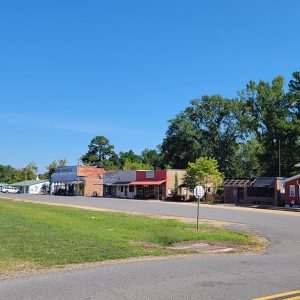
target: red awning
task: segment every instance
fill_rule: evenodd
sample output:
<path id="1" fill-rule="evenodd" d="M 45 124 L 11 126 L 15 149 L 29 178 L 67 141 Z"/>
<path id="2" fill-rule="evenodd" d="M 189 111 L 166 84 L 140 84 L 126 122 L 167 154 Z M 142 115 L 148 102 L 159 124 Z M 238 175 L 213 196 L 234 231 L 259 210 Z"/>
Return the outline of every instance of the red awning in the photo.
<path id="1" fill-rule="evenodd" d="M 166 180 L 163 180 L 159 181 L 138 181 L 132 182 L 128 185 L 160 185 L 165 182 L 166 182 Z"/>

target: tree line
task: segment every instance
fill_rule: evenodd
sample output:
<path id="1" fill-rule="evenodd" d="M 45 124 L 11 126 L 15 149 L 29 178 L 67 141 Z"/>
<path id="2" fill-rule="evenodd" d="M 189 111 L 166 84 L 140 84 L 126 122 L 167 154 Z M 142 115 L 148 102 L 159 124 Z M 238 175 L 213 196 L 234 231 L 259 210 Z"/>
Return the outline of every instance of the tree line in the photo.
<path id="1" fill-rule="evenodd" d="M 101 136 L 96 137 L 92 140 L 88 152 L 80 158 L 84 164 L 96 165 L 103 164 L 112 169 L 149 168 L 155 169 L 166 168 L 187 168 L 190 162 L 195 162 L 198 157 L 211 157 L 217 161 L 221 172 L 227 177 L 281 176 L 289 176 L 295 174 L 297 170 L 294 165 L 300 160 L 300 72 L 294 72 L 286 90 L 284 88 L 284 79 L 281 75 L 276 77 L 270 82 L 261 80 L 257 82 L 251 81 L 239 92 L 235 98 L 226 98 L 219 95 L 203 96 L 199 99 L 193 99 L 188 107 L 170 120 L 166 135 L 161 144 L 155 149 L 145 149 L 140 156 L 131 151 L 116 154 L 113 147 L 105 137 Z"/>
<path id="2" fill-rule="evenodd" d="M 286 90 L 283 76 L 277 76 L 270 82 L 261 80 L 257 82 L 251 81 L 239 92 L 235 98 L 225 98 L 220 95 L 204 96 L 190 101 L 190 105 L 170 120 L 165 137 L 160 145 L 155 149 L 145 149 L 138 155 L 132 150 L 116 153 L 113 146 L 105 136 L 97 136 L 92 139 L 85 154 L 81 156 L 81 161 L 84 165 L 103 166 L 112 170 L 149 169 L 179 168 L 184 169 L 201 157 L 205 157 L 215 159 L 224 177 L 282 176 L 286 177 L 296 174 L 297 170 L 294 165 L 300 160 L 300 72 L 294 72 Z M 0 181 L 9 182 L 27 179 L 34 179 L 37 169 L 36 164 L 32 163 L 21 169 L 15 169 L 10 166 L 0 166 Z M 63 159 L 50 163 L 46 168 L 46 173 L 41 174 L 41 178 L 49 178 L 54 168 L 66 166 L 67 161 Z"/>
<path id="3" fill-rule="evenodd" d="M 26 180 L 35 180 L 37 177 L 38 168 L 36 164 L 37 163 L 31 162 L 22 168 L 15 168 L 9 165 L 0 165 L 0 182 L 2 183 L 6 183 L 10 184 Z M 54 169 L 59 167 L 63 167 L 67 165 L 67 160 L 65 159 L 61 159 L 59 160 L 55 160 L 45 167 L 47 172 L 39 174 L 38 173 L 39 179 L 49 179 Z"/>

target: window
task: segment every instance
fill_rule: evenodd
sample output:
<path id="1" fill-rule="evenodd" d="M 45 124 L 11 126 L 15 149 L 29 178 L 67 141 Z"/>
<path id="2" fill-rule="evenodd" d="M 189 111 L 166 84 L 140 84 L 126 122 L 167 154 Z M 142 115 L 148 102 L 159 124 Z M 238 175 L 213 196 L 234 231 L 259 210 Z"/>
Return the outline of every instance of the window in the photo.
<path id="1" fill-rule="evenodd" d="M 154 171 L 146 171 L 146 177 L 147 179 L 152 178 L 154 178 Z"/>
<path id="2" fill-rule="evenodd" d="M 247 196 L 252 197 L 274 197 L 275 193 L 275 189 L 274 188 L 264 187 L 248 187 L 247 190 Z"/>
<path id="3" fill-rule="evenodd" d="M 134 191 L 134 187 L 135 186 L 131 185 L 129 187 L 129 192 L 133 193 Z"/>
<path id="4" fill-rule="evenodd" d="M 121 191 L 122 193 L 124 188 L 122 184 L 121 189 Z"/>
<path id="5" fill-rule="evenodd" d="M 295 197 L 295 185 L 290 185 L 290 195 L 291 197 Z"/>

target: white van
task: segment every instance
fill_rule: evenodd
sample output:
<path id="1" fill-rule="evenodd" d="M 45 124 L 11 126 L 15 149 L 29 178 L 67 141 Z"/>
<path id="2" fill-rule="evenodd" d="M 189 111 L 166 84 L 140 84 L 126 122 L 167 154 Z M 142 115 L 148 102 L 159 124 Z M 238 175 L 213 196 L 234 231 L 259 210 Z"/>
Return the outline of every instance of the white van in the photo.
<path id="1" fill-rule="evenodd" d="M 12 193 L 16 194 L 20 192 L 19 191 L 16 187 L 9 186 L 5 186 L 2 188 L 2 192 L 5 193 Z"/>

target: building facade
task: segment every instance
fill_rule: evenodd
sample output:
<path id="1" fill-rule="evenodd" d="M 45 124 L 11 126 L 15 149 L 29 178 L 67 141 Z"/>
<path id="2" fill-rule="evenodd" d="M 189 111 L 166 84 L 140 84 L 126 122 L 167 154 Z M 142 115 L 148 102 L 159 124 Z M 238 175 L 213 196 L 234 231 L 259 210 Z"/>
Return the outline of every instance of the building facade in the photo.
<path id="1" fill-rule="evenodd" d="M 104 195 L 107 197 L 134 198 L 136 197 L 136 189 L 128 184 L 136 180 L 136 171 L 134 170 L 121 170 L 119 171 L 114 171 L 108 172 L 104 174 L 104 188 L 105 190 Z"/>
<path id="2" fill-rule="evenodd" d="M 69 167 L 55 168 L 51 176 L 50 185 L 50 194 L 64 195 L 75 196 L 75 195 L 82 196 L 103 196 L 103 176 L 105 172 L 105 169 L 92 166 L 67 166 Z"/>
<path id="3" fill-rule="evenodd" d="M 298 174 L 285 180 L 285 206 L 288 207 L 300 207 L 300 174 Z"/>
<path id="4" fill-rule="evenodd" d="M 183 179 L 186 173 L 185 170 L 171 170 L 154 170 L 156 171 L 148 170 L 127 170 L 112 172 L 107 172 L 104 176 L 105 196 L 110 197 L 145 199 L 167 199 L 175 196 L 187 201 L 192 194 L 188 188 L 181 186 L 183 182 Z"/>
<path id="5" fill-rule="evenodd" d="M 50 183 L 49 180 L 26 180 L 24 181 L 19 182 L 12 184 L 11 185 L 11 186 L 16 187 L 19 191 L 20 193 L 39 194 L 43 194 L 48 192 Z"/>
<path id="6" fill-rule="evenodd" d="M 257 178 L 240 178 L 226 179 L 223 184 L 224 188 L 224 203 L 243 204 L 257 204 L 279 206 L 283 204 L 284 184 L 284 179 L 276 177 L 259 177 Z"/>

